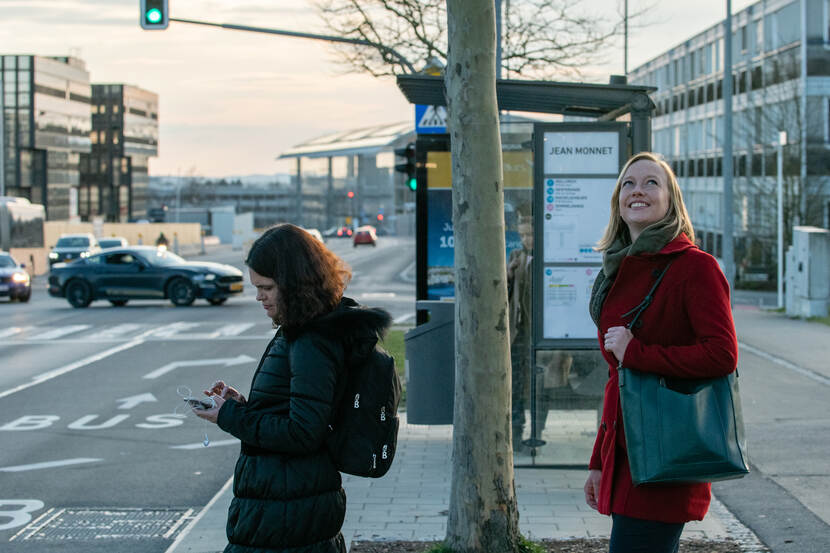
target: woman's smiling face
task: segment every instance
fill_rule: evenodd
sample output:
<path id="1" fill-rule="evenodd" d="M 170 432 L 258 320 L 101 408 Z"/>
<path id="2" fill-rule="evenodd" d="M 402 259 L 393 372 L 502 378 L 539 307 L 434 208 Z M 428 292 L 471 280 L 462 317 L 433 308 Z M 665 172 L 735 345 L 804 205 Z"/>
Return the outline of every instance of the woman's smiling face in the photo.
<path id="1" fill-rule="evenodd" d="M 668 178 L 661 166 L 649 160 L 638 160 L 629 166 L 622 180 L 619 198 L 619 204 L 620 216 L 627 225 L 633 242 L 644 229 L 660 220 L 668 213 L 669 204 Z"/>

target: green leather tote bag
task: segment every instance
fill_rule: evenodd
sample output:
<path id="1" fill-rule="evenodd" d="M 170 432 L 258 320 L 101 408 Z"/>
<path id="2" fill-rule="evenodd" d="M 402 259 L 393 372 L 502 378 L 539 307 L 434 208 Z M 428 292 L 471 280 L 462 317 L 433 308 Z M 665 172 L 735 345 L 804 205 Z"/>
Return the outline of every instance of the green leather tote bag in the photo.
<path id="1" fill-rule="evenodd" d="M 684 483 L 709 482 L 744 477 L 749 471 L 739 390 L 737 370 L 723 377 L 696 380 L 671 378 L 618 366 L 620 398 L 627 451 L 633 485 L 661 483 Z M 656 289 L 667 269 L 667 265 L 642 303 L 627 314 L 635 313 L 635 317 L 627 326 L 631 329 L 650 302 Z"/>

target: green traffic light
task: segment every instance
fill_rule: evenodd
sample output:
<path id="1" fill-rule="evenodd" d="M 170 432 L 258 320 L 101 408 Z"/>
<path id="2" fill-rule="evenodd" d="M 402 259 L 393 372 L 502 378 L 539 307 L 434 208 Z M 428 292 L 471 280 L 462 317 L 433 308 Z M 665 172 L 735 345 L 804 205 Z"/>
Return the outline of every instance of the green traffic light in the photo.
<path id="1" fill-rule="evenodd" d="M 154 24 L 160 23 L 162 19 L 162 11 L 156 8 L 154 8 L 147 11 L 145 15 L 145 18 L 149 23 Z"/>
<path id="2" fill-rule="evenodd" d="M 417 187 L 417 178 L 413 177 L 409 179 L 408 184 L 410 188 L 412 191 L 416 191 Z"/>

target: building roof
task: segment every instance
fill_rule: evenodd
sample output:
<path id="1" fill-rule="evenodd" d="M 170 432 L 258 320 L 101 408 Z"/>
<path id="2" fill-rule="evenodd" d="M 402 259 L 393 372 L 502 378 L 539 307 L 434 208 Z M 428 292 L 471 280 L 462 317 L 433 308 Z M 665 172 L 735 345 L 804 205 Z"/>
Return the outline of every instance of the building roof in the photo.
<path id="1" fill-rule="evenodd" d="M 282 159 L 303 157 L 312 158 L 366 154 L 375 154 L 382 150 L 390 148 L 407 139 L 415 139 L 414 121 L 387 124 L 346 131 L 340 131 L 315 138 L 292 147 L 279 155 L 277 159 Z"/>

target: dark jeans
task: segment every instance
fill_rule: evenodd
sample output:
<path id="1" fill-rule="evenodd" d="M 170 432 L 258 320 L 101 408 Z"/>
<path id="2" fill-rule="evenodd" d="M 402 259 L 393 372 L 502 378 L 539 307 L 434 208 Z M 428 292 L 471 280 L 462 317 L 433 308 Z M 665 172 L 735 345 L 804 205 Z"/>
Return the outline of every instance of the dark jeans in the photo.
<path id="1" fill-rule="evenodd" d="M 666 523 L 633 518 L 617 514 L 612 514 L 613 521 L 609 549 L 609 553 L 678 553 L 679 539 L 684 527 L 684 523 Z"/>

